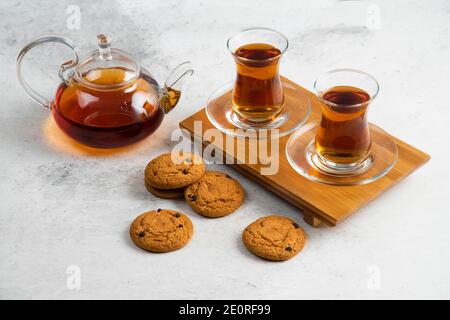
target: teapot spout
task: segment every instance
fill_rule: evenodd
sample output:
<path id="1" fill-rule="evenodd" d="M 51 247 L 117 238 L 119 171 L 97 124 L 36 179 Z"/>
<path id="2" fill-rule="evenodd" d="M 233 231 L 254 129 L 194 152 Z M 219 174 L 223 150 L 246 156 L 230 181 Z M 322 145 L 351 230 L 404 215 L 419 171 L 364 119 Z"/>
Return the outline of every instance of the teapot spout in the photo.
<path id="1" fill-rule="evenodd" d="M 179 101 L 181 97 L 182 84 L 187 77 L 192 75 L 194 71 L 190 62 L 183 62 L 171 71 L 171 72 L 164 84 L 162 99 L 161 103 L 164 109 L 165 113 L 169 112 L 176 106 Z"/>

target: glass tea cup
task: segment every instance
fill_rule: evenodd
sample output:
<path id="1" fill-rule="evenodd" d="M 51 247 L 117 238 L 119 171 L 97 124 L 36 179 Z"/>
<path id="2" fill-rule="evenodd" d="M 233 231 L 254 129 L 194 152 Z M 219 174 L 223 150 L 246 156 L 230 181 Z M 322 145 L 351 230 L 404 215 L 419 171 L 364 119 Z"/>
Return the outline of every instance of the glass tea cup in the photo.
<path id="1" fill-rule="evenodd" d="M 249 124 L 259 124 L 273 121 L 283 111 L 284 103 L 284 96 L 283 87 L 279 72 L 279 63 L 282 56 L 288 47 L 288 41 L 286 37 L 280 33 L 274 30 L 266 28 L 253 28 L 244 30 L 230 38 L 227 42 L 227 46 L 235 61 L 237 71 L 236 78 L 232 92 L 232 107 L 241 122 Z"/>
<path id="2" fill-rule="evenodd" d="M 376 97 L 379 91 L 379 85 L 375 78 L 367 73 L 353 69 L 337 69 L 328 72 L 319 77 L 313 85 L 321 105 L 321 118 L 316 135 L 314 145 L 317 156 L 315 165 L 323 171 L 333 174 L 344 175 L 362 171 L 371 165 L 370 156 L 372 141 L 368 120 L 368 108 L 370 104 Z"/>

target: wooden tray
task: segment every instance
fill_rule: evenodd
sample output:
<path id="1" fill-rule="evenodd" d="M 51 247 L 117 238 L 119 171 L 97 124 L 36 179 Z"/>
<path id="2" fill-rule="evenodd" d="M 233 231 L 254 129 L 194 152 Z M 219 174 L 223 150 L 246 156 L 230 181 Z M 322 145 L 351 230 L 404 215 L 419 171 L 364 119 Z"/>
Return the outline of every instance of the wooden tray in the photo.
<path id="1" fill-rule="evenodd" d="M 366 185 L 348 186 L 334 186 L 313 182 L 301 176 L 293 170 L 286 159 L 285 146 L 289 136 L 280 138 L 279 157 L 279 172 L 274 175 L 260 175 L 260 164 L 242 164 L 236 163 L 231 165 L 237 170 L 302 210 L 304 219 L 310 225 L 317 226 L 322 222 L 332 227 L 378 196 L 392 186 L 419 168 L 429 160 L 430 156 L 398 139 L 394 138 L 398 146 L 398 161 L 386 176 Z M 180 127 L 187 130 L 193 139 L 201 141 L 203 146 L 213 143 L 214 147 L 225 152 L 220 144 L 202 139 L 205 130 L 215 127 L 209 122 L 204 108 L 179 123 Z M 319 102 L 314 94 L 283 77 L 284 81 L 296 87 L 310 97 L 312 105 L 312 113 L 309 122 L 320 118 L 320 107 Z M 202 135 L 194 135 L 194 123 L 197 119 L 202 121 Z M 224 142 L 226 134 L 222 134 Z"/>

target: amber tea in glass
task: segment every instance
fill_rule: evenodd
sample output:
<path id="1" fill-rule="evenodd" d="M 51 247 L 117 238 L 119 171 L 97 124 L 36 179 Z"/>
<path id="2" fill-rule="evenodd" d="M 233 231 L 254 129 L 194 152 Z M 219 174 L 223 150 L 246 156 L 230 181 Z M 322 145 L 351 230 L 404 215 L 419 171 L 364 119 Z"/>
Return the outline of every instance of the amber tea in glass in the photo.
<path id="1" fill-rule="evenodd" d="M 237 67 L 237 73 L 235 85 L 233 92 L 233 104 L 235 112 L 242 117 L 254 122 L 267 121 L 275 117 L 282 109 L 284 100 L 283 91 L 281 80 L 278 74 L 278 63 L 281 55 L 281 51 L 275 47 L 269 44 L 259 43 L 253 43 L 242 46 L 235 51 Z"/>
<path id="2" fill-rule="evenodd" d="M 286 38 L 274 30 L 262 28 L 254 28 L 245 30 L 231 38 L 228 42 L 228 46 L 234 57 L 236 64 L 237 73 L 232 95 L 232 106 L 235 113 L 239 116 L 241 121 L 259 123 L 268 122 L 274 119 L 282 112 L 284 104 L 284 97 L 283 88 L 279 72 L 279 63 L 282 55 L 287 48 L 288 42 Z"/>
<path id="3" fill-rule="evenodd" d="M 371 148 L 371 136 L 367 117 L 369 104 L 374 99 L 378 92 L 378 84 L 373 77 L 361 71 L 349 69 L 341 69 L 331 71 L 319 78 L 315 83 L 315 87 L 321 106 L 322 115 L 315 139 L 315 149 L 323 168 L 327 167 L 333 170 L 350 171 L 357 168 L 369 157 Z"/>
<path id="4" fill-rule="evenodd" d="M 353 163 L 365 158 L 370 151 L 371 144 L 370 133 L 367 118 L 367 103 L 370 99 L 369 94 L 363 90 L 352 86 L 337 86 L 328 90 L 321 95 L 322 100 L 332 103 L 326 106 L 322 106 L 322 115 L 315 142 L 315 146 L 320 156 L 336 163 Z M 357 106 L 349 107 L 353 105 Z"/>

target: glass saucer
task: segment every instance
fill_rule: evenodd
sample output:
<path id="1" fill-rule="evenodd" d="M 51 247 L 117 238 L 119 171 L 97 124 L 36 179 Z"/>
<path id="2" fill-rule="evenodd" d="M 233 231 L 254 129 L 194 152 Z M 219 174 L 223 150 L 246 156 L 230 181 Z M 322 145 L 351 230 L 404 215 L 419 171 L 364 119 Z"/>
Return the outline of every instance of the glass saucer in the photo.
<path id="1" fill-rule="evenodd" d="M 294 133 L 289 139 L 286 146 L 286 155 L 289 162 L 293 169 L 301 175 L 310 180 L 333 185 L 363 185 L 374 181 L 386 175 L 395 164 L 397 160 L 398 154 L 397 144 L 390 135 L 380 128 L 372 124 L 369 125 L 372 141 L 371 154 L 363 167 L 365 170 L 356 170 L 350 174 L 346 175 L 333 174 L 322 170 L 318 164 L 316 151 L 314 145 L 316 133 L 319 122 L 315 121 L 304 126 Z"/>
<path id="2" fill-rule="evenodd" d="M 266 137 L 281 137 L 290 134 L 303 125 L 307 120 L 311 112 L 311 103 L 309 98 L 306 94 L 284 80 L 282 80 L 285 102 L 283 110 L 274 120 L 262 123 L 246 122 L 241 121 L 239 116 L 232 110 L 232 90 L 234 86 L 234 81 L 224 84 L 213 92 L 208 99 L 206 107 L 206 113 L 209 120 L 216 128 L 228 135 L 236 137 L 248 138 L 257 137 L 261 138 Z M 249 135 L 250 131 L 256 134 Z"/>

